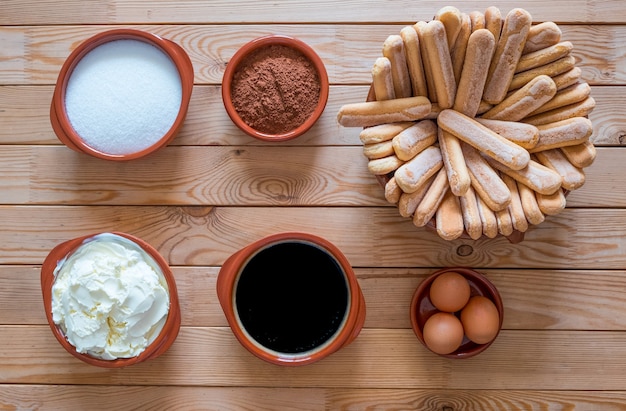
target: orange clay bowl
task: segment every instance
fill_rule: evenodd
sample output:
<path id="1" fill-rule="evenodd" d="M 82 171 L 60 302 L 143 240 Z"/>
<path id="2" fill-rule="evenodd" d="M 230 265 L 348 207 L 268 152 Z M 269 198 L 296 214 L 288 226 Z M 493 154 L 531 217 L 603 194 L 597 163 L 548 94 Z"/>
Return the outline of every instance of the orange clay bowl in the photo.
<path id="1" fill-rule="evenodd" d="M 160 268 L 167 283 L 170 303 L 169 313 L 164 326 L 157 338 L 142 352 L 137 356 L 129 358 L 120 358 L 113 360 L 104 360 L 77 352 L 74 346 L 68 342 L 62 331 L 54 322 L 52 318 L 52 289 L 55 279 L 54 272 L 59 262 L 83 244 L 85 240 L 102 233 L 97 233 L 83 236 L 61 243 L 52 249 L 42 264 L 41 273 L 41 286 L 46 318 L 54 336 L 68 353 L 88 364 L 105 368 L 121 368 L 156 358 L 166 352 L 177 338 L 181 322 L 181 315 L 175 279 L 168 264 L 156 249 L 140 238 L 121 232 L 112 232 L 110 233 L 123 237 L 137 244 L 154 259 Z"/>
<path id="2" fill-rule="evenodd" d="M 188 107 L 192 92 L 194 79 L 194 70 L 190 59 L 184 49 L 175 43 L 151 33 L 133 29 L 122 28 L 105 31 L 90 37 L 73 50 L 64 63 L 58 76 L 50 108 L 50 119 L 53 130 L 61 142 L 74 151 L 85 153 L 97 158 L 116 161 L 127 161 L 143 157 L 154 152 L 167 145 L 179 132 L 187 115 Z M 73 128 L 65 110 L 65 102 L 66 88 L 73 71 L 82 58 L 100 45 L 117 40 L 138 40 L 156 47 L 167 55 L 175 65 L 180 76 L 182 91 L 182 96 L 179 111 L 175 120 L 170 129 L 156 142 L 143 150 L 127 154 L 112 154 L 101 151 L 89 146 Z"/>
<path id="3" fill-rule="evenodd" d="M 322 114 L 327 103 L 329 92 L 329 82 L 327 73 L 323 62 L 314 49 L 299 39 L 283 35 L 270 35 L 255 39 L 245 44 L 235 53 L 226 66 L 222 82 L 222 97 L 224 106 L 228 115 L 236 126 L 248 135 L 260 140 L 268 142 L 280 142 L 290 140 L 303 135 L 315 124 Z M 254 129 L 243 120 L 233 104 L 232 87 L 235 74 L 243 61 L 253 52 L 273 45 L 281 45 L 294 49 L 304 55 L 313 65 L 318 75 L 320 86 L 319 100 L 311 115 L 300 125 L 294 129 L 281 134 L 271 134 Z"/>

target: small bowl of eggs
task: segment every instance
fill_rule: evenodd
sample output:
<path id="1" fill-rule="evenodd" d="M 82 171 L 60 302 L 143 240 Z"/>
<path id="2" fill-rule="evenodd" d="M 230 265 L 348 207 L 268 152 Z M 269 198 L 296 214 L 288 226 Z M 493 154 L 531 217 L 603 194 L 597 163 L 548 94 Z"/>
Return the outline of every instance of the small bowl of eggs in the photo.
<path id="1" fill-rule="evenodd" d="M 502 326 L 503 318 L 503 305 L 501 297 L 495 286 L 483 275 L 471 269 L 457 267 L 438 270 L 420 283 L 413 296 L 410 307 L 410 317 L 412 328 L 422 344 L 432 352 L 446 358 L 459 359 L 472 357 L 482 352 L 490 346 L 496 338 Z"/>

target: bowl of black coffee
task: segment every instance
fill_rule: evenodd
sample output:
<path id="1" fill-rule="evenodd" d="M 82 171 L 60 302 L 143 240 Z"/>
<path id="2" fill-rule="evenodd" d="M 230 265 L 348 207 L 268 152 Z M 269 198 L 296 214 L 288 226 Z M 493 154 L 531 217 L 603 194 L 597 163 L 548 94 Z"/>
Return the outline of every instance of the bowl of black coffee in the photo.
<path id="1" fill-rule="evenodd" d="M 354 340 L 362 327 L 365 316 L 365 306 L 363 296 L 353 271 L 347 259 L 336 246 L 324 239 L 305 233 L 280 233 L 256 241 L 233 254 L 223 265 L 218 276 L 217 289 L 220 302 L 233 333 L 242 345 L 259 358 L 278 365 L 305 365 L 322 359 Z"/>

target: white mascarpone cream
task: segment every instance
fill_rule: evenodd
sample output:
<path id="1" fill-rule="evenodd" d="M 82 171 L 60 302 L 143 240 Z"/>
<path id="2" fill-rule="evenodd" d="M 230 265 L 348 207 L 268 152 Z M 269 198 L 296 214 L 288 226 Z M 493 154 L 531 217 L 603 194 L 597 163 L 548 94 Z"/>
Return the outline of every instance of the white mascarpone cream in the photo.
<path id="1" fill-rule="evenodd" d="M 156 339 L 164 325 L 169 311 L 169 295 L 166 281 L 156 261 L 135 243 L 115 234 L 105 233 L 90 238 L 71 254 L 57 264 L 52 291 L 52 310 L 53 320 L 61 329 L 70 343 L 80 352 L 101 359 L 110 360 L 137 356 Z"/>

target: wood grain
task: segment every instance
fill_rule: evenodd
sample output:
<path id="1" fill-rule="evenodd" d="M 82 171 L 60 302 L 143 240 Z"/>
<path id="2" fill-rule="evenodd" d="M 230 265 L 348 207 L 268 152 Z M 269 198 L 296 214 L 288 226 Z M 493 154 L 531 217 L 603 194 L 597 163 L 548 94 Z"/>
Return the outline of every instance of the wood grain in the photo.
<path id="1" fill-rule="evenodd" d="M 232 146 L 168 147 L 147 158 L 123 164 L 98 160 L 61 146 L 0 146 L 0 185 L 3 194 L 0 203 L 8 204 L 137 205 L 216 205 L 236 206 L 243 204 L 254 206 L 391 206 L 384 198 L 383 190 L 367 169 L 367 160 L 363 155 L 362 147 L 336 147 L 320 146 L 313 151 L 308 147 Z M 614 164 L 620 161 L 625 148 L 598 148 L 598 161 L 586 169 L 587 179 L 585 185 L 568 196 L 568 206 L 573 207 L 607 207 L 626 206 L 626 199 L 619 189 L 620 180 L 616 178 Z"/>
<path id="2" fill-rule="evenodd" d="M 371 68 L 376 58 L 381 56 L 381 47 L 388 34 L 398 33 L 408 22 L 396 25 L 335 25 L 331 31 L 323 25 L 264 25 L 250 24 L 242 31 L 240 25 L 135 25 L 123 26 L 155 33 L 181 45 L 189 55 L 194 66 L 196 84 L 220 84 L 226 64 L 238 48 L 252 39 L 270 34 L 279 33 L 297 37 L 313 47 L 323 60 L 328 70 L 329 79 L 332 84 L 369 84 L 371 80 Z M 70 52 L 86 39 L 100 32 L 121 26 L 19 26 L 5 27 L 0 30 L 0 42 L 5 45 L 0 53 L 0 85 L 28 84 L 50 85 L 55 83 L 60 69 Z M 626 57 L 616 45 L 626 43 L 626 25 L 563 26 L 563 37 L 574 44 L 573 54 L 583 72 L 583 78 L 592 85 L 625 85 L 626 73 L 623 69 Z"/>
<path id="3" fill-rule="evenodd" d="M 364 329 L 353 343 L 324 360 L 310 366 L 280 369 L 253 356 L 238 343 L 229 328 L 206 328 L 182 327 L 176 341 L 167 353 L 157 359 L 124 369 L 110 370 L 90 366 L 70 356 L 55 339 L 48 326 L 0 326 L 0 336 L 5 348 L 0 353 L 0 383 L 43 383 L 54 381 L 58 384 L 123 385 L 142 385 L 146 380 L 156 385 L 170 386 L 179 385 L 205 386 L 375 388 L 422 388 L 477 389 L 484 387 L 487 374 L 490 389 L 558 390 L 564 386 L 574 390 L 622 390 L 626 381 L 626 348 L 623 343 L 624 333 L 608 331 L 559 331 L 503 330 L 492 345 L 477 357 L 464 360 L 452 360 L 437 356 L 420 344 L 411 329 Z"/>
<path id="4" fill-rule="evenodd" d="M 505 239 L 447 241 L 399 216 L 367 169 L 357 128 L 340 128 L 335 117 L 342 105 L 367 99 L 372 67 L 386 37 L 419 20 L 430 20 L 447 2 L 436 0 L 382 2 L 378 0 L 265 1 L 84 0 L 2 0 L 0 8 L 0 354 L 0 409 L 5 410 L 322 410 L 400 410 L 453 411 L 540 410 L 626 411 L 626 296 L 626 197 L 622 183 L 626 129 L 624 93 L 626 89 L 626 18 L 623 1 L 498 1 L 503 16 L 514 7 L 526 8 L 536 21 L 555 21 L 574 46 L 573 56 L 598 105 L 590 116 L 598 157 L 586 171 L 586 185 L 568 195 L 566 211 L 530 228 L 523 242 L 514 245 Z M 115 230 L 136 234 L 157 248 L 171 265 L 179 288 L 183 327 L 173 347 L 159 359 L 125 369 L 111 370 L 86 365 L 65 352 L 46 325 L 39 282 L 41 262 L 56 244 L 84 234 Z M 223 261 L 235 251 L 262 236 L 282 231 L 305 231 L 327 238 L 343 251 L 354 268 L 367 305 L 366 325 L 354 343 L 322 361 L 307 367 L 287 368 L 270 365 L 249 354 L 233 337 L 216 297 L 215 283 Z M 126 163 L 107 162 L 74 152 L 60 143 L 50 127 L 49 106 L 58 73 L 70 52 L 91 35 L 122 26 L 153 32 L 182 45 L 193 61 L 195 86 L 184 127 L 168 148 L 143 159 Z M 323 116 L 309 133 L 289 142 L 274 144 L 257 141 L 238 130 L 226 115 L 221 98 L 221 79 L 234 52 L 251 39 L 273 33 L 292 35 L 311 45 L 324 61 L 331 83 L 329 100 Z M 410 327 L 408 307 L 416 286 L 438 267 L 470 265 L 486 275 L 499 289 L 505 304 L 503 329 L 494 344 L 480 356 L 461 361 L 448 360 L 431 353 L 420 344 Z M 484 10 L 495 3 L 473 0 L 460 3 L 461 11 Z"/>
<path id="5" fill-rule="evenodd" d="M 318 147 L 313 154 L 309 147 L 247 147 L 243 146 L 199 147 L 171 147 L 154 156 L 122 164 L 104 161 L 95 161 L 90 157 L 72 151 L 64 147 L 0 146 L 0 156 L 7 161 L 0 166 L 0 183 L 5 189 L 4 202 L 27 204 L 95 204 L 234 205 L 316 205 L 338 206 L 375 204 L 384 205 L 382 190 L 367 170 L 367 162 L 360 147 Z M 353 188 L 347 196 L 345 190 L 346 186 Z M 346 164 L 339 160 L 346 158 L 352 160 Z M 31 158 L 28 163 L 21 162 L 22 158 Z"/>
<path id="6" fill-rule="evenodd" d="M 626 289 L 626 270 L 578 270 L 478 269 L 487 276 L 497 288 L 505 303 L 504 329 L 531 330 L 577 330 L 586 331 L 599 330 L 626 331 L 626 318 L 623 314 L 626 298 L 621 290 Z M 434 269 L 355 268 L 356 274 L 364 294 L 368 313 L 365 324 L 365 328 L 411 328 L 408 311 L 413 293 L 418 286 Z M 40 273 L 38 266 L 0 266 L 0 307 L 0 325 L 40 325 L 47 324 L 43 309 L 39 277 Z M 195 267 L 173 266 L 182 310 L 182 326 L 201 327 L 225 327 L 227 323 L 217 299 L 215 288 L 219 267 Z"/>
<path id="7" fill-rule="evenodd" d="M 419 7 L 413 2 L 406 0 L 394 2 L 394 7 L 388 7 L 383 3 L 372 0 L 360 1 L 358 7 L 354 7 L 354 2 L 335 2 L 331 0 L 317 1 L 314 8 L 309 1 L 293 0 L 276 3 L 271 7 L 263 7 L 261 3 L 252 0 L 238 1 L 238 7 L 233 7 L 229 1 L 213 1 L 209 4 L 200 0 L 188 0 L 182 5 L 174 0 L 143 0 L 128 2 L 121 0 L 107 0 L 88 6 L 79 0 L 67 0 L 60 3 L 47 0 L 37 2 L 35 7 L 18 0 L 5 0 L 0 24 L 63 24 L 82 23 L 86 24 L 131 23 L 138 21 L 155 22 L 204 22 L 208 19 L 213 22 L 225 23 L 232 22 L 280 22 L 284 21 L 337 23 L 349 20 L 353 22 L 412 21 L 431 19 L 437 10 L 449 3 L 445 1 L 420 1 Z M 609 0 L 599 4 L 582 0 L 568 1 L 558 0 L 554 3 L 533 0 L 524 2 L 524 6 L 538 21 L 575 22 L 585 21 L 591 23 L 616 23 L 624 21 L 622 3 L 618 0 Z M 483 11 L 487 7 L 483 1 L 464 1 L 462 11 L 469 12 L 475 9 Z M 515 7 L 519 7 L 519 1 L 505 0 L 497 3 L 504 13 Z"/>
<path id="8" fill-rule="evenodd" d="M 285 411 L 342 410 L 346 411 L 421 410 L 466 411 L 470 410 L 501 411 L 505 409 L 574 409 L 578 411 L 622 411 L 626 409 L 626 391 L 585 391 L 505 390 L 377 389 L 286 388 L 179 387 L 142 386 L 138 387 L 101 386 L 17 385 L 0 387 L 0 403 L 9 409 L 59 409 L 63 408 L 80 409 L 85 406 L 86 398 L 90 398 L 89 409 L 95 411 L 135 409 L 137 398 L 142 398 L 142 407 L 157 411 L 184 410 L 188 409 L 233 411 L 240 410 L 274 410 L 278 407 Z"/>
<path id="9" fill-rule="evenodd" d="M 445 266 L 561 268 L 565 259 L 569 268 L 584 269 L 622 269 L 626 264 L 626 209 L 569 209 L 526 232 L 526 241 L 512 245 L 504 238 L 474 241 L 466 240 L 445 241 L 426 229 L 416 229 L 410 220 L 402 218 L 394 208 L 360 207 L 356 208 L 262 207 L 246 207 L 74 206 L 0 206 L 0 264 L 39 264 L 53 247 L 63 241 L 86 234 L 107 231 L 121 231 L 136 235 L 156 247 L 172 265 L 221 265 L 228 256 L 245 245 L 261 237 L 281 231 L 304 231 L 324 237 L 338 246 L 355 267 L 430 267 Z"/>
<path id="10" fill-rule="evenodd" d="M 54 86 L 0 86 L 0 133 L 0 144 L 26 144 L 30 145 L 47 144 L 61 144 L 50 127 L 49 111 Z M 227 115 L 223 105 L 219 86 L 196 86 L 193 91 L 188 113 L 183 128 L 170 145 L 202 145 L 206 146 L 219 145 L 266 145 L 246 135 L 235 127 Z M 302 136 L 281 145 L 315 146 L 362 145 L 358 136 L 360 129 L 340 127 L 336 119 L 337 113 L 342 105 L 365 100 L 369 86 L 332 86 L 326 108 L 321 118 L 309 132 Z M 622 97 L 625 88 L 619 86 L 593 86 L 592 95 L 596 101 L 596 107 L 590 116 L 594 127 L 592 139 L 596 145 L 626 145 L 626 119 L 620 114 L 626 110 L 626 103 Z"/>

